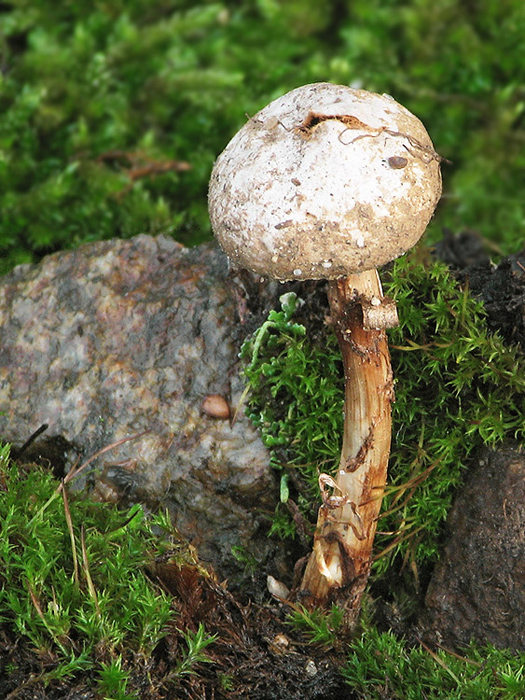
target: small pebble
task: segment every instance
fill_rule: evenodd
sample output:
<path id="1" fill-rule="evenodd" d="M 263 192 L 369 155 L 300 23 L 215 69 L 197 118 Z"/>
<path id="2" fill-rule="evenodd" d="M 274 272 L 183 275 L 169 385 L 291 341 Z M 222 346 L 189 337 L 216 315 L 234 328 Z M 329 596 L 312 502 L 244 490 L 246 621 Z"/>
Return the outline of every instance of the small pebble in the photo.
<path id="1" fill-rule="evenodd" d="M 309 659 L 306 664 L 305 669 L 306 674 L 311 677 L 315 676 L 317 674 L 318 670 L 313 660 Z"/>
<path id="2" fill-rule="evenodd" d="M 275 636 L 273 640 L 273 644 L 277 647 L 283 650 L 289 648 L 290 644 L 290 641 L 284 634 L 280 633 Z"/>
<path id="3" fill-rule="evenodd" d="M 287 586 L 270 575 L 267 575 L 267 588 L 270 593 L 274 596 L 278 598 L 286 600 L 290 593 L 290 591 Z"/>
<path id="4" fill-rule="evenodd" d="M 202 404 L 202 411 L 207 415 L 214 418 L 225 420 L 229 419 L 231 414 L 229 403 L 224 398 L 224 397 L 218 394 L 212 394 L 205 397 Z"/>

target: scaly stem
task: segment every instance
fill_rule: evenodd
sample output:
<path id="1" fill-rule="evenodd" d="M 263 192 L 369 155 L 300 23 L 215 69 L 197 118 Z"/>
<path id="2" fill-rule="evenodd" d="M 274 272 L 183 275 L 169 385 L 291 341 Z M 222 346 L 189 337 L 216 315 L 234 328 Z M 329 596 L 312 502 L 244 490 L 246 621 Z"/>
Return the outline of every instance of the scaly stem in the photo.
<path id="1" fill-rule="evenodd" d="M 393 382 L 385 329 L 397 322 L 394 303 L 384 299 L 377 271 L 372 270 L 330 282 L 329 295 L 331 317 L 342 353 L 345 377 L 344 434 L 339 468 L 335 480 L 326 475 L 319 476 L 324 505 L 320 508 L 314 542 L 314 549 L 306 568 L 301 586 L 302 600 L 310 607 L 324 607 L 334 602 L 345 608 L 347 627 L 352 628 L 358 616 L 361 598 L 369 575 L 373 542 L 386 479 L 391 437 L 391 403 L 393 399 Z"/>

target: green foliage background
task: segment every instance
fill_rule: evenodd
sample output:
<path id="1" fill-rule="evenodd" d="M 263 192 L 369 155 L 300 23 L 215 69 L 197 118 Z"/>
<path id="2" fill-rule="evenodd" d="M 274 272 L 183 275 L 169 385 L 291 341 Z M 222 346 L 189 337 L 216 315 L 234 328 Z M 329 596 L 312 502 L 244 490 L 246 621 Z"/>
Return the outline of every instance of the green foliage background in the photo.
<path id="1" fill-rule="evenodd" d="M 0 6 L 0 270 L 85 241 L 129 236 L 142 232 L 171 234 L 184 243 L 195 244 L 210 237 L 206 198 L 207 183 L 214 159 L 246 118 L 272 99 L 303 83 L 328 80 L 392 94 L 425 122 L 439 153 L 453 162 L 445 168 L 445 195 L 428 236 L 438 238 L 443 224 L 455 230 L 472 226 L 505 251 L 516 250 L 524 237 L 525 205 L 522 193 L 522 175 L 525 165 L 525 6 L 522 0 L 441 0 L 432 4 L 423 0 L 242 0 L 222 2 L 176 0 L 75 2 L 43 0 L 13 0 Z M 168 168 L 171 161 L 190 163 L 191 169 L 181 172 Z"/>

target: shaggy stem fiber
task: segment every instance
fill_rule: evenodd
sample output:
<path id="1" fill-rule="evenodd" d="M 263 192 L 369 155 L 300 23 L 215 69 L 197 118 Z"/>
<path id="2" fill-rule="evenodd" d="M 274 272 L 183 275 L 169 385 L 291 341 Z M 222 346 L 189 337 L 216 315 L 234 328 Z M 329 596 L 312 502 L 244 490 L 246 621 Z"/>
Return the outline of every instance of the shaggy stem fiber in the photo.
<path id="1" fill-rule="evenodd" d="M 391 437 L 391 403 L 393 399 L 393 381 L 385 328 L 397 324 L 394 302 L 383 297 L 380 281 L 376 271 L 372 270 L 332 281 L 329 288 L 329 298 L 332 321 L 342 353 L 345 376 L 344 434 L 340 462 L 336 479 L 324 474 L 319 478 L 323 502 L 319 512 L 313 551 L 306 568 L 301 587 L 302 594 L 309 607 L 324 607 L 335 602 L 345 609 L 347 627 L 352 628 L 359 613 L 361 599 L 370 571 L 372 548 L 386 479 Z"/>

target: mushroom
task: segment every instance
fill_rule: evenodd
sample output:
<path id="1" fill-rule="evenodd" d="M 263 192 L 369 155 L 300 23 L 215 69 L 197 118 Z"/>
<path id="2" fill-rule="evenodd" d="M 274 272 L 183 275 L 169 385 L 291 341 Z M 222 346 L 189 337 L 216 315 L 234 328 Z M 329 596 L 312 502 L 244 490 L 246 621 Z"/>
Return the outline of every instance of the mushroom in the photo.
<path id="1" fill-rule="evenodd" d="M 402 255 L 418 241 L 431 218 L 441 193 L 440 160 L 421 121 L 391 97 L 327 83 L 302 86 L 271 102 L 241 128 L 215 162 L 210 182 L 209 211 L 214 234 L 234 264 L 266 277 L 283 280 L 327 279 L 330 314 L 342 353 L 345 379 L 344 430 L 341 458 L 336 476 L 320 474 L 321 501 L 313 548 L 301 585 L 301 600 L 311 607 L 322 607 L 334 602 L 344 607 L 348 626 L 355 622 L 370 570 L 373 540 L 385 484 L 391 437 L 391 403 L 394 397 L 392 373 L 385 329 L 397 325 L 395 303 L 383 295 L 377 268 Z"/>

